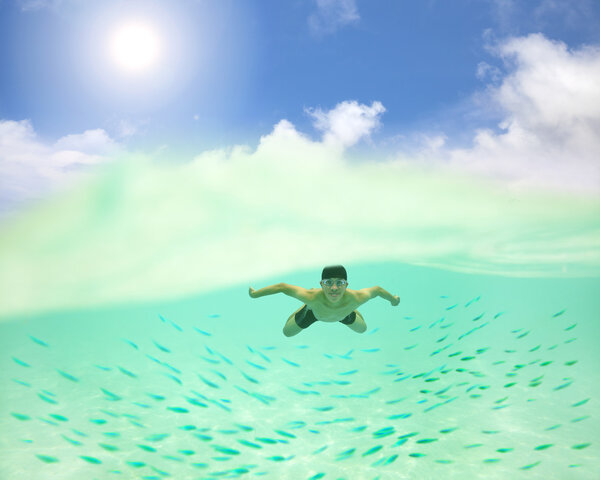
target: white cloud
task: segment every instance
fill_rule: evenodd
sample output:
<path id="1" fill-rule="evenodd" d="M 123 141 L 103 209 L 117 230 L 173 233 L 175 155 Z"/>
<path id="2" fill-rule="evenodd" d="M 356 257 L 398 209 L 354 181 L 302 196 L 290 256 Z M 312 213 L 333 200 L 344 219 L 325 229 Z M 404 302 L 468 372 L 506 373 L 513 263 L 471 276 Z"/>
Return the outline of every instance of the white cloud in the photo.
<path id="1" fill-rule="evenodd" d="M 83 134 L 68 135 L 61 138 L 54 144 L 53 149 L 56 151 L 67 150 L 84 152 L 89 155 L 106 155 L 114 152 L 117 147 L 117 145 L 108 135 L 104 130 L 100 129 L 86 130 Z"/>
<path id="2" fill-rule="evenodd" d="M 311 14 L 308 20 L 311 31 L 318 35 L 333 33 L 343 26 L 358 22 L 360 18 L 355 0 L 316 0 L 317 8 L 316 12 Z"/>
<path id="3" fill-rule="evenodd" d="M 49 192 L 72 181 L 86 171 L 90 166 L 99 164 L 119 151 L 119 145 L 110 138 L 104 130 L 99 129 L 86 131 L 82 134 L 70 135 L 61 138 L 53 144 L 48 144 L 38 139 L 31 122 L 27 120 L 19 121 L 2 120 L 0 124 L 0 186 L 2 210 L 12 210 L 18 205 L 28 200 L 39 199 Z"/>
<path id="4" fill-rule="evenodd" d="M 385 109 L 381 103 L 377 101 L 373 102 L 370 106 L 359 103 L 355 101 L 345 101 L 340 103 L 333 109 L 328 111 L 324 111 L 319 108 L 306 110 L 315 120 L 314 124 L 317 129 L 323 132 L 323 143 L 331 147 L 344 149 L 355 144 L 361 139 L 369 136 L 380 124 L 379 116 L 385 112 Z"/>
<path id="5" fill-rule="evenodd" d="M 569 50 L 564 43 L 552 41 L 538 33 L 525 37 L 511 38 L 496 46 L 492 51 L 506 63 L 509 73 L 490 84 L 485 95 L 479 98 L 490 111 L 501 111 L 502 118 L 497 129 L 481 129 L 476 132 L 471 146 L 464 148 L 446 148 L 433 152 L 426 147 L 418 151 L 413 156 L 427 159 L 428 163 L 449 165 L 502 180 L 515 188 L 543 187 L 571 191 L 600 193 L 600 48 L 588 46 Z M 489 73 L 488 67 L 482 66 L 481 73 Z"/>

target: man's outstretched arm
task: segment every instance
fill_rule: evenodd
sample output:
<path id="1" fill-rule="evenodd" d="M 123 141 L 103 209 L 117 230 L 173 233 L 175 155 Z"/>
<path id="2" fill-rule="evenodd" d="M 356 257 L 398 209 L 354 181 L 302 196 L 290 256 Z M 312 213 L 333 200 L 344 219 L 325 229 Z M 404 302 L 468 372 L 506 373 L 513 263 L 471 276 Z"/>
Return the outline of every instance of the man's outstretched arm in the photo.
<path id="1" fill-rule="evenodd" d="M 285 285 L 280 283 L 273 285 L 256 290 L 249 286 L 249 293 L 250 297 L 255 298 L 261 297 L 263 296 L 270 295 L 282 292 L 283 285 Z"/>
<path id="2" fill-rule="evenodd" d="M 364 289 L 358 291 L 362 301 L 365 302 L 371 299 L 376 297 L 380 297 L 390 301 L 391 305 L 394 306 L 398 305 L 400 301 L 399 297 L 391 294 L 380 286 L 376 286 Z"/>
<path id="3" fill-rule="evenodd" d="M 278 283 L 255 291 L 252 287 L 249 287 L 249 293 L 250 297 L 255 298 L 278 293 L 282 293 L 302 301 L 309 299 L 308 290 L 304 289 L 304 288 L 284 283 Z"/>

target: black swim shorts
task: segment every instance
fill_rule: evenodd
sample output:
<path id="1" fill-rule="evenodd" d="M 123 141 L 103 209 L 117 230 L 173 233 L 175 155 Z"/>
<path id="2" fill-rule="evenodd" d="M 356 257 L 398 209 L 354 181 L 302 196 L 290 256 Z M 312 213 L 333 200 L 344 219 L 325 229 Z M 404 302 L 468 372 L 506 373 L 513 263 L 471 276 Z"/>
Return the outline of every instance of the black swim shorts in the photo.
<path id="1" fill-rule="evenodd" d="M 302 309 L 297 312 L 295 316 L 295 321 L 298 326 L 303 329 L 307 328 L 311 325 L 317 320 L 312 311 L 313 310 L 308 309 L 307 305 L 304 305 Z M 353 311 L 340 322 L 344 324 L 349 325 L 355 321 L 357 312 Z"/>

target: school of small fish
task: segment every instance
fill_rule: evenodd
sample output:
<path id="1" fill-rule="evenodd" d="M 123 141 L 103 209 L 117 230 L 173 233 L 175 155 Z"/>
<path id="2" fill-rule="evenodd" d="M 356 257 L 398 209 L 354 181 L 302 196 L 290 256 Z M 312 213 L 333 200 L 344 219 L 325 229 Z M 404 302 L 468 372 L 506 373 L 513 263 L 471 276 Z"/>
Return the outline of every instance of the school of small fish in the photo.
<path id="1" fill-rule="evenodd" d="M 478 311 L 481 295 L 462 303 L 441 295 L 439 318 L 427 319 L 396 313 L 402 333 L 395 342 L 378 341 L 386 329 L 383 321 L 360 337 L 363 347 L 335 353 L 283 339 L 281 345 L 228 345 L 210 330 L 210 324 L 198 318 L 171 318 L 157 312 L 155 319 L 161 326 L 150 335 L 141 330 L 135 338 L 114 338 L 128 353 L 114 362 L 114 355 L 74 368 L 52 364 L 53 339 L 32 334 L 21 342 L 32 342 L 36 356 L 10 356 L 11 387 L 25 401 L 9 405 L 10 417 L 2 419 L 3 435 L 19 432 L 10 447 L 25 450 L 36 478 L 61 478 L 61 468 L 87 473 L 72 478 L 118 478 L 152 480 L 192 478 L 206 480 L 237 478 L 382 480 L 409 477 L 426 463 L 431 472 L 451 478 L 477 478 L 460 475 L 468 466 L 486 478 L 509 478 L 510 472 L 533 475 L 547 464 L 560 464 L 564 475 L 553 478 L 593 478 L 594 467 L 586 455 L 593 441 L 584 430 L 580 440 L 565 442 L 563 430 L 571 437 L 590 419 L 592 399 L 569 394 L 577 380 L 578 360 L 571 356 L 578 326 L 566 310 L 557 311 L 545 320 L 554 340 L 550 345 L 539 339 L 535 328 L 514 328 L 509 313 Z M 554 401 L 561 416 L 555 418 L 535 417 L 542 399 Z M 31 373 L 42 363 L 55 374 L 51 389 Z M 494 342 L 480 332 L 492 328 L 503 338 Z M 179 340 L 185 338 L 196 346 L 180 353 Z M 528 425 L 512 424 L 512 418 L 530 418 Z M 220 315 L 210 314 L 212 322 Z"/>

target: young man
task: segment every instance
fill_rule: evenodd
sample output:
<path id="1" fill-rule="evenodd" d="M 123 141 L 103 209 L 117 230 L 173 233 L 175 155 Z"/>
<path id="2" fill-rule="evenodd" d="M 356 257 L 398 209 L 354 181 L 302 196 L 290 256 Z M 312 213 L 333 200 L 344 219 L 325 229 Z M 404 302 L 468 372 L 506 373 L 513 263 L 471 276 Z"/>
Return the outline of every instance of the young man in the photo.
<path id="1" fill-rule="evenodd" d="M 345 268 L 339 265 L 325 267 L 322 272 L 321 288 L 306 289 L 297 286 L 281 283 L 255 290 L 250 286 L 249 291 L 250 297 L 255 298 L 278 293 L 283 293 L 301 301 L 305 304 L 289 317 L 283 329 L 284 335 L 289 337 L 295 335 L 316 321 L 329 322 L 339 322 L 343 323 L 356 332 L 363 333 L 366 329 L 366 325 L 362 316 L 355 308 L 378 296 L 390 301 L 393 306 L 399 305 L 399 296 L 394 296 L 379 286 L 356 290 L 347 289 L 347 274 Z"/>

